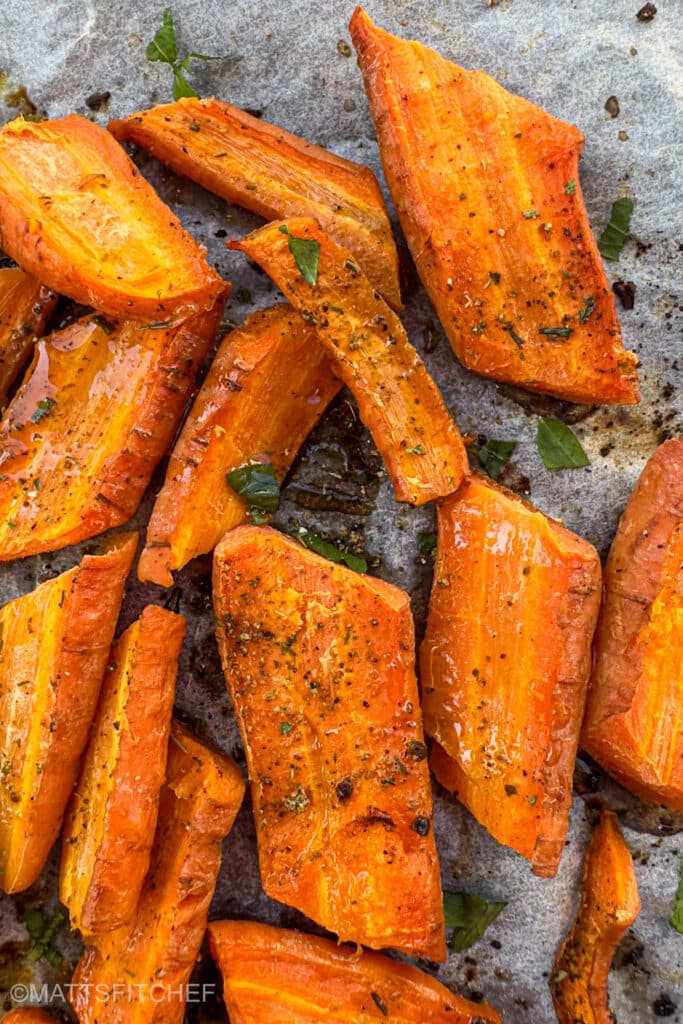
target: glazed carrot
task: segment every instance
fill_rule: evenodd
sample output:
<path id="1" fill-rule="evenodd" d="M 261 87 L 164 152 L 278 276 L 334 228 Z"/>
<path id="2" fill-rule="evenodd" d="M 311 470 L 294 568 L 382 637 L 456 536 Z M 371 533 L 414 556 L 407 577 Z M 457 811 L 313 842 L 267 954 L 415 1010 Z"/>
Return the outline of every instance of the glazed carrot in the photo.
<path id="1" fill-rule="evenodd" d="M 613 1024 L 614 1018 L 608 1008 L 608 973 L 616 948 L 630 926 L 635 922 L 640 910 L 640 902 L 632 858 L 620 830 L 616 815 L 606 810 L 591 838 L 585 858 L 580 908 L 573 926 L 558 953 L 551 981 L 551 990 L 559 1024 Z"/>
<path id="2" fill-rule="evenodd" d="M 352 253 L 374 286 L 394 309 L 402 309 L 398 272 L 398 257 L 382 194 L 372 170 L 342 158 L 217 99 L 185 98 L 109 122 L 109 129 L 117 139 L 136 142 L 172 168 L 232 203 L 240 205 L 270 220 L 295 216 L 314 216 L 331 237 Z"/>
<path id="3" fill-rule="evenodd" d="M 230 759 L 202 745 L 175 722 L 172 726 L 166 781 L 160 794 L 158 822 L 150 866 L 132 923 L 110 933 L 95 937 L 96 945 L 86 950 L 76 969 L 70 997 L 81 1024 L 181 1024 L 184 1016 L 184 993 L 200 949 L 221 860 L 221 841 L 230 831 L 244 795 L 245 784 L 237 765 Z"/>
<path id="4" fill-rule="evenodd" d="M 37 338 L 44 333 L 47 321 L 57 302 L 56 294 L 19 268 L 0 268 L 0 408 L 4 407 L 10 390 L 29 359 Z"/>
<path id="5" fill-rule="evenodd" d="M 222 341 L 203 386 L 195 400 L 173 452 L 163 488 L 158 495 L 147 530 L 146 545 L 138 565 L 138 578 L 169 587 L 173 581 L 171 570 L 180 568 L 197 555 L 211 551 L 226 531 L 248 520 L 248 506 L 227 484 L 226 473 L 252 461 L 269 461 L 282 482 L 302 443 L 342 385 L 333 374 L 329 360 L 316 343 L 313 331 L 289 306 L 281 305 L 254 314 Z"/>
<path id="6" fill-rule="evenodd" d="M 170 330 L 142 328 L 130 321 L 116 327 L 96 316 L 85 318 L 38 343 L 30 373 L 3 416 L 0 431 L 0 561 L 60 548 L 98 534 L 127 520 L 134 514 L 155 468 L 171 444 L 177 425 L 192 391 L 196 371 L 208 351 L 217 331 L 222 308 L 222 302 L 213 310 Z"/>
<path id="7" fill-rule="evenodd" d="M 7 603 L 0 612 L 0 886 L 7 893 L 27 889 L 39 876 L 60 830 L 67 801 L 77 778 L 80 757 L 86 744 L 119 611 L 125 581 L 135 553 L 137 535 L 123 534 L 113 539 L 100 555 L 85 555 L 80 565 L 40 585 L 35 591 Z"/>
<path id="8" fill-rule="evenodd" d="M 155 606 L 148 606 L 112 647 L 97 712 L 78 783 L 65 819 L 60 877 L 60 900 L 69 908 L 71 923 L 85 935 L 107 932 L 131 920 L 148 866 L 157 818 L 159 794 L 164 777 L 178 658 L 185 634 L 185 618 Z"/>
<path id="9" fill-rule="evenodd" d="M 663 443 L 647 463 L 624 512 L 606 564 L 604 601 L 596 637 L 594 664 L 580 744 L 614 777 L 639 796 L 683 812 L 683 671 L 683 593 L 681 589 L 681 566 L 683 562 L 683 438 Z"/>
<path id="10" fill-rule="evenodd" d="M 3 1024 L 55 1024 L 55 1017 L 44 1011 L 35 1007 L 20 1007 L 12 1010 L 2 1017 Z"/>
<path id="11" fill-rule="evenodd" d="M 361 8 L 356 8 L 349 27 L 364 78 L 388 186 L 417 269 L 456 354 L 467 368 L 483 376 L 578 403 L 630 404 L 639 401 L 635 355 L 623 349 L 614 300 L 585 211 L 577 169 L 584 139 L 580 131 L 520 97 L 510 94 L 484 72 L 462 69 L 421 44 L 399 39 L 376 27 Z"/>
<path id="12" fill-rule="evenodd" d="M 438 508 L 438 544 L 426 633 L 420 656 L 425 731 L 438 741 L 431 765 L 438 779 L 454 793 L 497 840 L 529 858 L 536 875 L 555 875 L 566 837 L 572 794 L 572 776 L 590 664 L 591 642 L 600 603 L 600 560 L 593 547 L 515 496 L 487 480 L 477 476 Z"/>
<path id="13" fill-rule="evenodd" d="M 414 636 L 408 596 L 402 590 L 325 560 L 275 530 L 242 525 L 224 536 L 214 554 L 214 602 L 222 664 L 242 733 L 252 787 L 262 884 L 268 896 L 295 907 L 345 940 L 442 959 L 445 954 L 443 912 L 437 855 L 431 826 L 432 803 L 413 662 Z"/>
<path id="14" fill-rule="evenodd" d="M 472 1003 L 453 993 L 435 979 L 411 965 L 389 959 L 377 953 L 363 952 L 348 946 L 340 946 L 324 938 L 247 921 L 216 921 L 208 925 L 209 947 L 224 979 L 223 995 L 232 1024 L 258 1024 L 264 1020 L 274 1024 L 313 1024 L 318 1021 L 333 1024 L 355 1024 L 360 1021 L 394 1021 L 403 1024 L 500 1024 L 500 1015 L 487 1003 Z"/>
<path id="15" fill-rule="evenodd" d="M 61 119 L 36 123 L 17 118 L 0 130 L 0 246 L 26 270 L 52 289 L 112 316 L 176 322 L 210 308 L 230 289 L 206 263 L 205 254 L 131 162 L 122 148 L 105 129 L 76 114 Z"/>
<path id="16" fill-rule="evenodd" d="M 415 350 L 411 346 L 399 319 L 379 296 L 348 252 L 331 240 L 311 218 L 299 218 L 272 223 L 229 245 L 240 250 L 260 264 L 303 317 L 314 328 L 319 341 L 331 359 L 336 373 L 356 396 L 361 418 L 372 434 L 394 486 L 397 499 L 418 505 L 454 492 L 467 472 L 467 461 L 462 440 L 436 386 Z M 320 254 L 314 286 L 306 281 L 289 246 L 292 240 L 307 243 Z"/>

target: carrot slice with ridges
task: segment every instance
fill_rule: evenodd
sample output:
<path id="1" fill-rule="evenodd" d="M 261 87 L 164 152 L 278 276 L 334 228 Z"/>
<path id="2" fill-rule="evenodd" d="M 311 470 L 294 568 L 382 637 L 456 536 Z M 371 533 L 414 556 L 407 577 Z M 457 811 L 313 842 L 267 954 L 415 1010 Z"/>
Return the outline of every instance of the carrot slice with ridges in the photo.
<path id="1" fill-rule="evenodd" d="M 434 749 L 432 767 L 438 779 L 454 793 L 497 840 L 531 860 L 535 874 L 555 875 L 566 837 L 572 794 L 572 775 L 590 665 L 591 643 L 600 603 L 600 560 L 592 546 L 492 482 L 475 477 L 455 495 L 440 504 L 438 511 L 438 543 L 426 633 L 420 654 L 425 729 L 441 746 Z"/>
<path id="2" fill-rule="evenodd" d="M 4 1024 L 55 1024 L 56 1018 L 50 1014 L 38 1008 L 32 1007 L 20 1007 L 12 1010 L 2 1018 Z"/>
<path id="3" fill-rule="evenodd" d="M 248 520 L 247 504 L 227 485 L 226 472 L 253 461 L 269 461 L 282 482 L 302 443 L 341 386 L 324 351 L 317 345 L 314 333 L 290 307 L 281 305 L 254 314 L 223 340 L 173 450 L 163 488 L 158 495 L 147 530 L 146 545 L 138 564 L 138 578 L 170 587 L 173 581 L 171 570 L 182 568 L 192 558 L 212 550 L 226 531 Z"/>
<path id="4" fill-rule="evenodd" d="M 225 535 L 214 554 L 214 597 L 218 639 L 225 675 L 241 727 L 252 786 L 262 883 L 268 895 L 297 908 L 344 939 L 443 960 L 445 952 L 440 876 L 431 823 L 432 803 L 414 670 L 414 636 L 408 596 L 402 590 L 323 559 L 274 530 L 243 525 Z"/>
<path id="5" fill-rule="evenodd" d="M 630 404 L 639 401 L 635 355 L 623 349 L 614 300 L 586 214 L 577 170 L 584 136 L 577 129 L 505 90 L 486 73 L 460 68 L 420 43 L 402 40 L 376 27 L 359 7 L 349 23 L 376 128 L 387 183 L 417 269 L 458 359 L 477 374 L 578 403 Z"/>
<path id="6" fill-rule="evenodd" d="M 171 329 L 148 329 L 132 322 L 112 326 L 98 316 L 87 317 L 38 343 L 29 377 L 6 410 L 0 428 L 0 561 L 65 547 L 126 522 L 134 513 L 159 461 L 168 450 L 194 384 L 195 375 L 216 334 L 222 310 L 222 302 L 212 310 Z"/>
<path id="7" fill-rule="evenodd" d="M 86 744 L 117 619 L 125 581 L 135 554 L 137 535 L 123 534 L 113 539 L 100 555 L 85 555 L 80 565 L 40 585 L 36 590 L 5 605 L 0 611 L 0 888 L 6 892 L 24 891 L 37 879 L 58 836 L 67 802 L 78 776 L 79 761 Z"/>
<path id="8" fill-rule="evenodd" d="M 683 575 L 683 439 L 673 439 L 661 445 L 647 463 L 624 512 L 606 564 L 604 602 L 596 636 L 594 663 L 581 739 L 582 746 L 622 784 L 644 798 L 683 812 Z"/>
<path id="9" fill-rule="evenodd" d="M 184 1017 L 186 987 L 196 963 L 221 862 L 221 842 L 232 827 L 244 795 L 245 783 L 236 763 L 197 741 L 176 722 L 172 724 L 166 780 L 160 795 L 158 822 L 149 870 L 132 923 L 109 934 L 94 936 L 95 945 L 87 950 L 77 966 L 69 996 L 81 1024 L 181 1024 Z M 100 995 L 106 991 L 111 993 L 107 1000 Z"/>
<path id="10" fill-rule="evenodd" d="M 206 263 L 205 254 L 138 171 L 119 144 L 105 129 L 76 114 L 61 119 L 36 123 L 19 118 L 5 125 L 0 132 L 0 246 L 28 272 L 56 291 L 113 316 L 175 322 L 211 308 L 216 300 L 229 294 L 229 287 Z"/>
<path id="11" fill-rule="evenodd" d="M 178 658 L 185 634 L 185 618 L 155 606 L 148 606 L 112 647 L 99 704 L 79 781 L 65 819 L 60 876 L 60 898 L 69 910 L 71 923 L 86 935 L 109 931 L 132 919 L 149 862 L 157 818 L 159 794 L 164 778 Z"/>
<path id="12" fill-rule="evenodd" d="M 183 174 L 232 203 L 242 206 L 270 220 L 295 216 L 314 216 L 330 236 L 352 252 L 372 283 L 394 309 L 402 309 L 398 272 L 398 258 L 382 194 L 372 170 L 343 158 L 217 99 L 183 98 L 173 104 L 164 104 L 109 123 L 109 129 L 117 139 L 131 141 L 145 148 L 179 174 Z"/>
<path id="13" fill-rule="evenodd" d="M 237 242 L 229 242 L 230 247 L 244 252 L 264 268 L 295 308 L 315 330 L 318 339 L 332 360 L 336 372 L 357 398 L 361 419 L 368 427 L 383 458 L 398 500 L 418 505 L 453 492 L 467 473 L 467 463 L 463 442 L 437 388 L 416 351 L 411 346 L 400 321 L 367 280 L 351 255 L 331 240 L 311 218 L 295 218 L 265 226 Z M 289 247 L 290 238 L 304 240 L 320 247 L 316 285 L 306 282 Z"/>
<path id="14" fill-rule="evenodd" d="M 591 838 L 585 858 L 580 908 L 572 928 L 558 954 L 550 984 L 559 1024 L 613 1024 L 614 1018 L 608 1007 L 608 973 L 616 948 L 630 926 L 635 922 L 640 910 L 640 901 L 632 858 L 622 835 L 616 816 L 611 812 L 605 811 Z"/>
<path id="15" fill-rule="evenodd" d="M 43 334 L 49 317 L 57 301 L 57 295 L 34 278 L 18 268 L 2 268 L 0 272 L 0 408 L 4 407 L 10 390 L 30 357 L 37 337 Z"/>

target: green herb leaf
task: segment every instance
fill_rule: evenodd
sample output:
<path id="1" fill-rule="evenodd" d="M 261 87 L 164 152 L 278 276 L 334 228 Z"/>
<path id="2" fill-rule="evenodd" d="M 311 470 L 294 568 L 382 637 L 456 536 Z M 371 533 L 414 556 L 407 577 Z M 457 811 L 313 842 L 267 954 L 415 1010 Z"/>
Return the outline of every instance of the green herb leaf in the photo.
<path id="1" fill-rule="evenodd" d="M 156 33 L 153 39 L 146 48 L 146 59 L 151 62 L 163 62 L 173 65 L 177 58 L 177 51 L 174 21 L 170 9 L 166 8 L 163 13 L 162 27 Z"/>
<path id="2" fill-rule="evenodd" d="M 632 199 L 628 197 L 623 197 L 613 202 L 610 220 L 607 226 L 601 235 L 598 244 L 599 251 L 604 258 L 613 261 L 618 260 L 629 232 L 630 220 L 634 205 Z"/>
<path id="3" fill-rule="evenodd" d="M 67 919 L 64 912 L 60 907 L 50 921 L 41 911 L 34 909 L 27 911 L 24 920 L 28 933 L 33 940 L 33 944 L 26 955 L 27 959 L 34 962 L 44 958 L 54 967 L 59 966 L 64 958 L 54 944 L 55 937 Z"/>
<path id="4" fill-rule="evenodd" d="M 41 939 L 47 926 L 47 922 L 42 912 L 38 910 L 32 909 L 26 912 L 24 922 L 30 937 L 35 940 Z"/>
<path id="5" fill-rule="evenodd" d="M 39 423 L 43 418 L 49 415 L 49 414 L 56 404 L 56 401 L 51 398 L 47 397 L 38 401 L 36 409 L 30 418 L 30 421 L 35 424 Z"/>
<path id="6" fill-rule="evenodd" d="M 580 443 L 570 428 L 562 421 L 554 417 L 539 417 L 537 429 L 537 446 L 545 467 L 552 472 L 567 468 L 578 468 L 589 465 L 589 460 Z"/>
<path id="7" fill-rule="evenodd" d="M 188 70 L 188 62 L 186 58 L 182 63 L 173 67 L 173 97 L 176 101 L 185 97 L 194 98 L 198 97 L 198 93 L 190 86 L 185 77 L 185 71 Z"/>
<path id="8" fill-rule="evenodd" d="M 338 564 L 343 563 L 349 568 L 360 573 L 367 573 L 367 562 L 361 557 L 348 552 L 344 551 L 322 537 L 314 531 L 306 529 L 302 531 L 293 531 L 292 536 L 299 540 L 306 547 Z"/>
<path id="9" fill-rule="evenodd" d="M 316 285 L 320 252 L 320 244 L 314 239 L 302 239 L 291 235 L 286 225 L 282 225 L 279 230 L 288 236 L 288 247 L 294 257 L 297 267 L 307 284 Z"/>
<path id="10" fill-rule="evenodd" d="M 515 450 L 517 442 L 513 441 L 492 440 L 488 440 L 477 452 L 478 459 L 482 467 L 489 477 L 494 480 L 498 479 L 502 470 Z"/>
<path id="11" fill-rule="evenodd" d="M 587 322 L 595 310 L 596 306 L 594 297 L 590 295 L 585 298 L 583 309 L 578 312 L 578 319 L 581 324 Z"/>
<path id="12" fill-rule="evenodd" d="M 564 190 L 567 195 L 570 196 L 574 195 L 576 191 L 576 181 L 573 177 L 565 183 Z"/>
<path id="13" fill-rule="evenodd" d="M 418 545 L 421 556 L 427 557 L 435 550 L 437 542 L 437 533 L 418 533 Z"/>
<path id="14" fill-rule="evenodd" d="M 272 465 L 268 463 L 250 463 L 235 469 L 227 473 L 226 477 L 228 485 L 247 502 L 252 520 L 257 526 L 269 521 L 270 515 L 278 510 L 280 502 L 280 493 L 279 484 Z"/>
<path id="15" fill-rule="evenodd" d="M 562 326 L 556 327 L 545 327 L 539 328 L 539 333 L 546 336 L 568 339 L 573 334 L 573 328 Z"/>
<path id="16" fill-rule="evenodd" d="M 531 209 L 521 211 L 522 215 L 525 219 L 535 219 L 539 217 L 539 212 L 533 208 Z"/>
<path id="17" fill-rule="evenodd" d="M 675 897 L 671 916 L 669 920 L 670 925 L 677 931 L 683 934 L 683 858 L 680 867 L 680 878 L 677 892 Z"/>
<path id="18" fill-rule="evenodd" d="M 452 950 L 459 952 L 472 946 L 484 933 L 488 927 L 498 916 L 507 905 L 506 902 L 489 901 L 474 894 L 466 893 L 455 893 L 444 891 L 444 911 L 446 928 L 454 929 L 448 945 Z"/>

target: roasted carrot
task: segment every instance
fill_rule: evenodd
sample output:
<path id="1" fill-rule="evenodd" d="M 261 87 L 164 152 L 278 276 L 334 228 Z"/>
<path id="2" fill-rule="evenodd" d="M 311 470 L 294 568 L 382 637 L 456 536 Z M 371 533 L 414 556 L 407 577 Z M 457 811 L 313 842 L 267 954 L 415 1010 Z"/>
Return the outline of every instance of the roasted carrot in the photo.
<path id="1" fill-rule="evenodd" d="M 2 1017 L 3 1024 L 55 1024 L 56 1018 L 39 1008 L 33 1007 L 20 1007 L 12 1010 Z"/>
<path id="2" fill-rule="evenodd" d="M 164 778 L 178 658 L 185 634 L 185 618 L 155 606 L 148 606 L 112 647 L 96 715 L 78 783 L 65 819 L 60 877 L 60 899 L 69 908 L 71 923 L 85 935 L 107 932 L 131 920 L 149 864 L 156 823 L 160 789 Z"/>
<path id="3" fill-rule="evenodd" d="M 582 747 L 622 784 L 644 798 L 683 812 L 683 671 L 683 594 L 681 568 L 683 561 L 683 438 L 664 442 L 647 463 L 624 512 L 606 564 L 604 601 L 596 636 L 595 653 L 581 740 Z"/>
<path id="4" fill-rule="evenodd" d="M 462 69 L 421 44 L 399 39 L 376 27 L 361 8 L 356 8 L 349 27 L 364 79 L 389 189 L 416 266 L 456 355 L 467 368 L 483 376 L 578 403 L 630 404 L 639 401 L 635 355 L 623 349 L 614 300 L 585 211 L 577 169 L 584 139 L 580 131 L 520 97 L 510 94 L 484 72 Z"/>
<path id="5" fill-rule="evenodd" d="M 221 860 L 221 841 L 230 831 L 244 795 L 245 784 L 237 765 L 230 759 L 200 744 L 175 722 L 172 726 L 166 781 L 161 791 L 158 822 L 150 866 L 132 923 L 110 933 L 96 936 L 94 946 L 85 951 L 75 973 L 70 997 L 80 1024 L 181 1024 L 184 1016 L 184 993 L 200 949 Z"/>
<path id="6" fill-rule="evenodd" d="M 252 786 L 262 884 L 269 896 L 295 907 L 345 940 L 442 959 L 445 952 L 443 914 L 438 863 L 431 824 L 432 804 L 414 668 L 414 636 L 408 596 L 402 590 L 323 559 L 275 530 L 242 525 L 224 536 L 214 554 L 214 600 L 222 664 L 242 732 Z"/>
<path id="7" fill-rule="evenodd" d="M 591 838 L 585 858 L 580 908 L 573 926 L 558 953 L 551 981 L 551 990 L 559 1024 L 613 1024 L 614 1018 L 608 1008 L 608 974 L 613 956 L 620 941 L 640 913 L 640 901 L 632 858 L 623 837 L 616 816 L 611 812 L 605 811 Z"/>
<path id="8" fill-rule="evenodd" d="M 426 634 L 420 654 L 425 731 L 437 740 L 432 766 L 439 781 L 453 792 L 497 840 L 531 860 L 534 873 L 550 877 L 556 873 L 566 836 L 572 795 L 572 775 L 590 665 L 591 642 L 600 603 L 600 560 L 592 546 L 502 488 L 478 476 L 438 507 L 438 543 Z"/>
<path id="9" fill-rule="evenodd" d="M 215 309 L 172 329 L 146 329 L 129 321 L 116 328 L 97 316 L 85 318 L 38 343 L 30 374 L 3 416 L 0 433 L 0 561 L 56 549 L 83 540 L 127 521 L 134 513 L 158 463 L 169 448 L 193 386 L 195 374 L 215 336 L 223 307 L 221 302 Z"/>
<path id="10" fill-rule="evenodd" d="M 373 288 L 350 254 L 330 239 L 311 218 L 298 218 L 267 225 L 237 242 L 229 242 L 230 247 L 241 250 L 263 267 L 296 309 L 313 328 L 332 361 L 336 373 L 352 391 L 358 403 L 361 418 L 368 427 L 383 458 L 398 500 L 418 505 L 454 492 L 468 471 L 463 442 L 435 384 L 415 350 L 411 346 L 400 321 Z M 299 243 L 318 256 L 315 285 L 307 282 L 290 247 Z"/>
<path id="11" fill-rule="evenodd" d="M 223 995 L 232 1024 L 254 1024 L 265 1021 L 275 1024 L 313 1024 L 318 1021 L 343 1024 L 386 1019 L 404 1024 L 500 1024 L 500 1015 L 487 1003 L 472 1003 L 453 993 L 435 979 L 411 965 L 389 959 L 381 955 L 335 944 L 328 939 L 248 921 L 216 921 L 208 925 L 209 947 L 224 979 Z"/>
<path id="12" fill-rule="evenodd" d="M 41 872 L 60 829 L 68 798 L 77 778 L 80 757 L 85 747 L 120 606 L 124 584 L 134 557 L 137 535 L 126 534 L 115 537 L 100 555 L 85 555 L 80 565 L 40 585 L 36 590 L 7 604 L 0 610 L 0 890 L 19 892 L 31 886 Z"/>
<path id="13" fill-rule="evenodd" d="M 29 359 L 37 338 L 43 335 L 49 317 L 57 301 L 57 295 L 34 278 L 18 268 L 0 268 L 0 408 L 4 407 L 10 390 Z"/>
<path id="14" fill-rule="evenodd" d="M 402 309 L 398 271 L 398 257 L 382 194 L 372 170 L 340 157 L 217 99 L 184 98 L 174 103 L 158 106 L 109 123 L 109 129 L 117 139 L 131 141 L 149 150 L 156 157 L 229 202 L 245 207 L 270 220 L 295 216 L 314 216 L 332 238 L 351 252 L 374 286 L 394 309 Z"/>
<path id="15" fill-rule="evenodd" d="M 216 300 L 230 289 L 206 263 L 205 254 L 130 161 L 123 149 L 105 129 L 76 114 L 61 119 L 36 123 L 17 118 L 0 130 L 0 246 L 23 268 L 52 289 L 112 316 L 175 322 L 212 308 Z"/>
<path id="16" fill-rule="evenodd" d="M 268 460 L 282 482 L 304 440 L 341 386 L 324 352 L 318 347 L 312 330 L 289 306 L 279 305 L 248 317 L 243 327 L 230 333 L 220 346 L 204 384 L 194 403 L 172 454 L 164 485 L 157 498 L 147 530 L 146 545 L 138 565 L 139 579 L 169 586 L 174 581 L 170 571 L 181 568 L 196 555 L 211 551 L 226 531 L 248 520 L 247 504 L 228 485 L 225 473 L 250 462 Z"/>

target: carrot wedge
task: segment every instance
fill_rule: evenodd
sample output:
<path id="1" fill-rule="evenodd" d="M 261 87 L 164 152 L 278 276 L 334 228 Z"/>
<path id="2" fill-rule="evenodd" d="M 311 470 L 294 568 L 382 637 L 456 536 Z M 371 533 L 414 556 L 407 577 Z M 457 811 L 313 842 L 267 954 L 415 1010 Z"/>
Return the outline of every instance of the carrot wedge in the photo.
<path id="1" fill-rule="evenodd" d="M 36 1007 L 20 1007 L 12 1010 L 3 1016 L 3 1024 L 55 1024 L 56 1018 L 50 1014 Z"/>
<path id="2" fill-rule="evenodd" d="M 112 316 L 176 322 L 210 308 L 230 288 L 206 263 L 205 254 L 130 161 L 123 149 L 106 130 L 78 115 L 36 123 L 17 118 L 0 130 L 0 245 L 20 266 L 52 289 Z"/>
<path id="3" fill-rule="evenodd" d="M 591 642 L 599 609 L 601 572 L 598 554 L 592 546 L 502 488 L 476 476 L 455 495 L 439 505 L 435 572 L 425 638 L 421 650 L 421 675 L 425 731 L 437 741 L 431 765 L 437 777 L 497 839 L 529 859 L 536 875 L 555 875 L 566 837 L 572 794 L 572 776 L 590 664 Z"/>
<path id="4" fill-rule="evenodd" d="M 242 251 L 262 266 L 303 318 L 314 328 L 319 341 L 333 362 L 334 370 L 355 395 L 361 418 L 372 434 L 394 486 L 397 499 L 416 505 L 453 493 L 467 474 L 467 461 L 462 440 L 436 386 L 407 337 L 399 319 L 379 296 L 349 253 L 334 243 L 311 218 L 297 218 L 282 222 L 274 222 L 229 245 Z M 298 241 L 319 254 L 315 285 L 308 284 L 289 245 Z"/>
<path id="5" fill-rule="evenodd" d="M 132 922 L 110 933 L 95 937 L 95 945 L 86 950 L 75 972 L 69 996 L 81 1024 L 182 1024 L 185 1006 L 185 990 L 199 952 L 221 862 L 221 842 L 233 826 L 246 786 L 238 766 L 230 759 L 202 745 L 174 721 L 172 725 L 166 780 L 160 794 L 159 816 L 149 869 Z"/>
<path id="6" fill-rule="evenodd" d="M 591 838 L 585 858 L 580 908 L 572 928 L 559 951 L 550 983 L 558 1024 L 613 1024 L 614 1018 L 608 1007 L 608 973 L 616 948 L 630 926 L 635 922 L 640 910 L 640 901 L 632 858 L 622 835 L 616 816 L 611 812 L 605 811 Z"/>
<path id="7" fill-rule="evenodd" d="M 137 535 L 118 535 L 99 555 L 85 555 L 80 565 L 40 585 L 35 591 L 5 604 L 0 613 L 0 889 L 8 893 L 26 890 L 37 879 L 59 834 L 66 805 L 77 778 L 80 758 L 85 747 L 120 607 L 124 586 L 135 552 Z"/>
<path id="8" fill-rule="evenodd" d="M 663 443 L 649 460 L 624 511 L 606 563 L 604 601 L 596 635 L 594 662 L 581 738 L 581 746 L 618 781 L 643 798 L 683 812 L 683 598 L 681 568 L 683 561 L 683 438 Z"/>
<path id="9" fill-rule="evenodd" d="M 79 928 L 84 935 L 107 932 L 131 920 L 149 863 L 157 817 L 159 794 L 164 777 L 178 658 L 185 634 L 185 618 L 155 606 L 148 606 L 113 646 L 90 739 L 83 762 L 80 778 L 65 820 L 60 877 L 60 899 L 69 909 L 72 926 Z"/>
<path id="10" fill-rule="evenodd" d="M 183 174 L 230 202 L 246 208 L 270 220 L 295 216 L 314 216 L 330 236 L 353 254 L 372 283 L 394 309 L 402 309 L 398 271 L 398 257 L 382 194 L 371 169 L 344 159 L 217 99 L 183 98 L 174 103 L 161 105 L 108 123 L 109 131 L 119 140 L 131 141 L 145 148 L 179 174 Z"/>
<path id="11" fill-rule="evenodd" d="M 38 343 L 29 376 L 5 412 L 0 427 L 0 562 L 52 550 L 81 541 L 127 521 L 135 512 L 157 464 L 170 447 L 177 425 L 192 391 L 195 374 L 215 338 L 222 310 L 221 302 L 216 308 L 172 329 L 147 329 L 129 321 L 117 327 L 97 316 L 85 318 Z"/>
<path id="12" fill-rule="evenodd" d="M 417 269 L 457 357 L 466 367 L 479 375 L 578 403 L 632 404 L 639 401 L 635 354 L 624 350 L 614 301 L 585 210 L 577 169 L 584 135 L 521 97 L 510 94 L 487 74 L 458 67 L 422 44 L 399 39 L 376 27 L 360 7 L 355 10 L 349 28 L 364 79 L 388 186 Z"/>
<path id="13" fill-rule="evenodd" d="M 318 346 L 312 330 L 289 306 L 279 305 L 248 317 L 244 325 L 224 338 L 174 448 L 162 490 L 158 494 L 148 527 L 145 547 L 138 564 L 138 578 L 165 586 L 173 585 L 172 570 L 181 568 L 195 556 L 211 551 L 226 531 L 248 520 L 247 504 L 227 485 L 226 472 L 253 461 L 269 461 L 282 482 L 304 440 L 341 387 L 324 351 Z"/>
<path id="14" fill-rule="evenodd" d="M 47 321 L 57 302 L 56 294 L 19 268 L 0 268 L 0 408 L 4 407 L 10 390 L 29 359 L 37 338 L 44 333 Z"/>
<path id="15" fill-rule="evenodd" d="M 248 921 L 215 921 L 208 925 L 209 948 L 224 978 L 223 994 L 231 1024 L 254 1024 L 265 1021 L 275 1024 L 313 1024 L 318 1021 L 333 1024 L 354 1024 L 359 1021 L 399 1021 L 403 1024 L 500 1024 L 500 1015 L 487 1003 L 472 1003 L 455 994 L 435 979 L 411 965 L 389 959 L 377 953 L 363 952 L 348 946 L 339 946 L 327 939 Z"/>
<path id="16" fill-rule="evenodd" d="M 243 736 L 252 787 L 262 884 L 268 895 L 302 911 L 346 940 L 443 960 L 445 955 L 443 910 L 438 862 L 431 823 L 432 801 L 413 662 L 414 635 L 408 595 L 395 586 L 358 574 L 318 556 L 275 530 L 242 525 L 225 536 L 214 553 L 214 601 L 221 661 Z"/>

